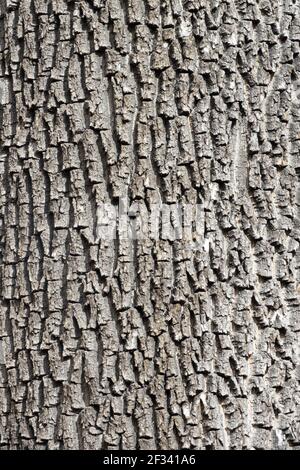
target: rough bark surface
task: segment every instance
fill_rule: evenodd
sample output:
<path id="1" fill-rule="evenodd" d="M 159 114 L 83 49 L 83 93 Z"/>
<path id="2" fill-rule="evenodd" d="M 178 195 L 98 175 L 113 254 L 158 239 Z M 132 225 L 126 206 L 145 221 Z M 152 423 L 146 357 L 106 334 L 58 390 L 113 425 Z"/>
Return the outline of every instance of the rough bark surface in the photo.
<path id="1" fill-rule="evenodd" d="M 300 0 L 0 0 L 1 148 L 0 160 L 1 274 L 0 353 L 0 439 L 2 449 L 279 449 L 300 448 L 299 336 L 299 201 L 298 184 L 300 140 L 299 74 L 300 70 Z M 146 234 L 141 240 L 118 237 L 111 241 L 101 237 L 100 228 L 106 223 L 100 208 L 107 202 L 117 207 L 121 197 L 146 207 L 156 203 L 201 205 L 202 229 L 189 241 L 165 234 L 155 240 Z"/>

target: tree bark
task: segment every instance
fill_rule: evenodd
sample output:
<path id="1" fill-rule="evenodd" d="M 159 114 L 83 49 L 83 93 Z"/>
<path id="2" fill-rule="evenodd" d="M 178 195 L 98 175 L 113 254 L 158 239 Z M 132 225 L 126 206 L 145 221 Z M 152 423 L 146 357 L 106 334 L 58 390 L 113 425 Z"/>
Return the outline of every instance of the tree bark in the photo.
<path id="1" fill-rule="evenodd" d="M 299 87 L 300 0 L 1 0 L 1 90 L 0 217 L 1 222 L 0 399 L 0 448 L 6 449 L 300 449 L 299 330 L 299 175 L 300 126 Z M 123 235 L 127 208 L 134 205 L 148 213 L 163 205 L 169 229 L 164 231 L 164 221 L 158 215 L 158 237 L 143 226 L 143 236 Z M 177 208 L 199 209 L 196 227 L 194 218 L 189 227 L 191 236 L 184 237 L 176 224 Z M 117 214 L 114 236 L 104 235 L 115 224 L 107 212 L 124 204 L 125 221 Z M 129 214 L 131 224 L 140 217 L 135 211 Z"/>

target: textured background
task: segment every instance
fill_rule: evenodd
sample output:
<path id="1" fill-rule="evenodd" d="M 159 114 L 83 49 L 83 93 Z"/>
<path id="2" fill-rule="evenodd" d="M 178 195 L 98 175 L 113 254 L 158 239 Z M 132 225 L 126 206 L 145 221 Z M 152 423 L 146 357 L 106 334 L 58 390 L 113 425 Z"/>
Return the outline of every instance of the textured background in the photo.
<path id="1" fill-rule="evenodd" d="M 5 449 L 194 449 L 284 449 L 300 447 L 299 334 L 299 208 L 300 88 L 300 0 L 70 0 L 0 0 L 0 93 L 1 97 L 0 192 L 1 247 L 0 271 L 0 446 Z M 150 208 L 153 203 L 201 205 L 202 229 L 189 241 L 169 235 L 132 240 L 118 236 L 113 241 L 100 238 L 101 207 L 106 202 L 118 208 L 119 198 Z"/>

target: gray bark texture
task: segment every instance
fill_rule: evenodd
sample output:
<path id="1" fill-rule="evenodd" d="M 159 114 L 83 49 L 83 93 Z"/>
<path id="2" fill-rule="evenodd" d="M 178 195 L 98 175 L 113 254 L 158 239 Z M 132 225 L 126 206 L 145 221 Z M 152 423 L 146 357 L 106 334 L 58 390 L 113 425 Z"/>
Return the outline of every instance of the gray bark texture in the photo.
<path id="1" fill-rule="evenodd" d="M 0 0 L 0 66 L 1 86 L 0 202 L 1 240 L 0 277 L 0 448 L 5 449 L 300 449 L 299 330 L 299 264 L 300 78 L 300 0 Z M 161 202 L 172 210 L 178 205 L 201 206 L 200 229 L 188 240 L 169 231 L 155 239 L 146 231 L 142 238 L 121 237 L 118 229 L 113 240 L 101 236 L 100 229 L 106 222 L 101 209 L 107 203 L 117 208 L 122 198 L 130 206 L 134 202 L 147 209 Z"/>

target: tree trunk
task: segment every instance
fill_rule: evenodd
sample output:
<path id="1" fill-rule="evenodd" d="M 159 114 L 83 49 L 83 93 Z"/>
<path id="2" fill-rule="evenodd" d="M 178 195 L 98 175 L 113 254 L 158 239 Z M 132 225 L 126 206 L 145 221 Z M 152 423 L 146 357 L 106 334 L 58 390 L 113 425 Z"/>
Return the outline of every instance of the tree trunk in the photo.
<path id="1" fill-rule="evenodd" d="M 298 180 L 300 140 L 299 82 L 300 0 L 289 0 L 1 0 L 1 95 L 0 214 L 1 218 L 0 431 L 2 449 L 290 449 L 300 445 L 299 338 L 299 205 Z M 145 223 L 140 214 L 151 215 Z"/>

